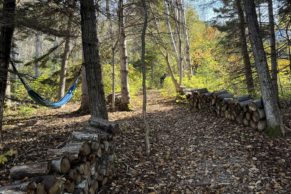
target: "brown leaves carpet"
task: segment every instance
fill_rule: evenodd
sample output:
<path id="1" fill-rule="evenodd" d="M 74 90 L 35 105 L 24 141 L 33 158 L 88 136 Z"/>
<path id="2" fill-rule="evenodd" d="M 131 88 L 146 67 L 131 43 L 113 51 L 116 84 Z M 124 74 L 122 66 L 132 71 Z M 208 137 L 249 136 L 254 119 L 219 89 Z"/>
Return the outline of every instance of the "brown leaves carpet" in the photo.
<path id="1" fill-rule="evenodd" d="M 205 112 L 192 112 L 184 105 L 175 104 L 172 99 L 165 99 L 156 91 L 150 91 L 148 107 L 148 122 L 150 126 L 150 139 L 152 148 L 150 157 L 145 157 L 144 138 L 144 130 L 140 108 L 136 106 L 135 111 L 110 113 L 110 119 L 120 123 L 121 131 L 115 138 L 117 160 L 116 165 L 116 176 L 112 181 L 98 193 L 182 193 L 209 194 L 228 193 L 255 194 L 291 193 L 291 138 L 270 139 L 263 134 L 252 129 L 237 125 L 229 121 Z M 23 163 L 28 161 L 43 160 L 46 154 L 46 149 L 58 146 L 66 139 L 69 132 L 81 127 L 89 117 L 69 114 L 78 106 L 70 105 L 59 111 L 46 111 L 31 118 L 24 119 L 8 117 L 5 122 L 4 140 L 0 153 L 9 148 L 17 149 L 17 154 L 9 159 L 5 165 L 0 166 L 0 185 L 8 181 L 8 168 L 13 165 Z"/>

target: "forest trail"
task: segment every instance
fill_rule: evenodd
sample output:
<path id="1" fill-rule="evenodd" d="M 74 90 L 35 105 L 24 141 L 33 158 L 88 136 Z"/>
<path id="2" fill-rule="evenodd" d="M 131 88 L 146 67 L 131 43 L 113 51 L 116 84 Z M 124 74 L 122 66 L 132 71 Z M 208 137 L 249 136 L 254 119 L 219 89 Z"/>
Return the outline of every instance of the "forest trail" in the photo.
<path id="1" fill-rule="evenodd" d="M 141 96 L 134 100 L 136 105 L 135 111 L 109 113 L 110 120 L 120 123 L 121 132 L 115 138 L 117 161 L 116 165 L 117 173 L 113 181 L 102 189 L 101 193 L 193 193 L 197 194 L 222 193 L 291 193 L 291 139 L 271 139 L 252 129 L 237 125 L 223 118 L 218 118 L 211 114 L 204 112 L 190 112 L 188 106 L 181 104 L 176 104 L 173 99 L 165 99 L 157 90 L 150 90 L 148 97 L 148 120 L 150 128 L 150 139 L 152 146 L 151 156 L 147 158 L 144 153 L 144 131 L 140 108 Z M 48 148 L 54 148 L 66 140 L 69 132 L 81 128 L 88 119 L 89 115 L 81 116 L 70 114 L 79 107 L 73 103 L 61 109 L 55 109 L 39 111 L 37 115 L 27 118 L 17 118 L 9 117 L 5 120 L 4 141 L 0 147 L 1 153 L 9 147 L 17 150 L 16 156 L 10 157 L 8 164 L 0 166 L 0 183 L 4 184 L 7 180 L 8 168 L 13 165 L 43 159 Z"/>

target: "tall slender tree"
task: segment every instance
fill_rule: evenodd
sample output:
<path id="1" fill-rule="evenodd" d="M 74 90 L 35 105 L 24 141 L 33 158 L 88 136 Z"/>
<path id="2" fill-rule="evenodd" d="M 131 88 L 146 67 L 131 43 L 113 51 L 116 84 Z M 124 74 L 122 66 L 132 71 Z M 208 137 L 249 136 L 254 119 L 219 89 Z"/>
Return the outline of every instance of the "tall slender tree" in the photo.
<path id="1" fill-rule="evenodd" d="M 150 153 L 150 149 L 149 130 L 149 126 L 147 122 L 147 115 L 146 117 L 147 111 L 147 100 L 146 81 L 146 72 L 145 53 L 145 49 L 146 43 L 145 39 L 146 37 L 146 33 L 148 22 L 148 18 L 147 9 L 146 0 L 142 0 L 143 9 L 144 15 L 144 21 L 141 38 L 141 54 L 142 72 L 142 78 L 143 96 L 143 106 L 142 110 L 143 118 L 145 126 L 145 138 L 146 154 L 149 155 Z"/>
<path id="2" fill-rule="evenodd" d="M 119 48 L 120 62 L 120 66 L 121 94 L 121 102 L 120 109 L 126 111 L 131 109 L 129 107 L 130 103 L 130 95 L 129 91 L 128 74 L 128 64 L 127 47 L 125 29 L 125 24 L 124 5 L 124 0 L 119 0 L 118 7 L 118 16 L 119 22 L 118 20 L 119 28 Z"/>
<path id="3" fill-rule="evenodd" d="M 241 51 L 243 57 L 244 67 L 247 89 L 249 94 L 253 95 L 255 90 L 254 89 L 254 83 L 253 79 L 252 72 L 251 64 L 249 55 L 248 50 L 247 40 L 245 30 L 246 29 L 245 24 L 244 14 L 241 3 L 241 0 L 236 0 L 236 6 L 238 14 L 239 20 L 240 37 L 240 41 Z"/>
<path id="4" fill-rule="evenodd" d="M 4 107 L 5 92 L 7 83 L 8 69 L 9 65 L 12 42 L 12 41 L 14 29 L 14 21 L 16 5 L 16 1 L 14 0 L 4 0 L 3 3 L 2 14 L 3 20 L 3 24 L 1 25 L 0 32 L 0 129 L 2 132 L 2 126 Z M 2 133 L 1 136 L 2 138 Z"/>
<path id="5" fill-rule="evenodd" d="M 85 1 L 80 1 L 81 24 L 82 38 L 83 54 L 86 73 L 86 77 L 88 89 L 89 98 L 91 115 L 93 118 L 97 118 L 108 119 L 108 116 L 106 107 L 104 90 L 102 80 L 102 72 L 99 54 L 97 33 L 96 28 L 96 11 L 94 3 L 94 0 L 89 0 Z"/>
<path id="6" fill-rule="evenodd" d="M 272 80 L 274 92 L 275 98 L 278 104 L 279 101 L 278 90 L 278 73 L 277 56 L 276 45 L 275 30 L 275 26 L 273 10 L 273 4 L 272 0 L 268 0 L 268 5 L 269 23 L 270 40 L 271 56 L 271 64 Z"/>
<path id="7" fill-rule="evenodd" d="M 282 133 L 284 134 L 282 123 L 281 115 L 279 107 L 275 97 L 272 81 L 269 72 L 266 55 L 260 33 L 260 29 L 258 23 L 254 0 L 244 0 L 244 8 L 246 15 L 248 27 L 250 34 L 251 43 L 255 60 L 255 63 L 260 83 L 261 91 L 263 102 L 265 109 L 268 128 L 267 131 L 270 135 L 275 136 L 281 135 Z"/>
<path id="8" fill-rule="evenodd" d="M 60 79 L 59 92 L 59 98 L 63 97 L 65 94 L 66 82 L 67 66 L 69 54 L 70 48 L 71 32 L 73 16 L 73 9 L 75 6 L 75 0 L 73 0 L 72 6 L 68 8 L 69 10 L 68 20 L 67 25 L 67 34 L 65 38 L 65 43 L 64 50 L 61 63 Z"/>

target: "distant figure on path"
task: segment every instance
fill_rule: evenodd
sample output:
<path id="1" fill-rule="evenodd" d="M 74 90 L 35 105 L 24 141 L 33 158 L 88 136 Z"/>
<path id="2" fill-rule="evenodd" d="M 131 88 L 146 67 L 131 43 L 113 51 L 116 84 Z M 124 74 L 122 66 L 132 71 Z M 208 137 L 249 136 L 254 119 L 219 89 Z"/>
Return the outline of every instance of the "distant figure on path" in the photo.
<path id="1" fill-rule="evenodd" d="M 160 86 L 163 87 L 163 85 L 164 81 L 167 76 L 167 74 L 165 72 L 161 78 L 160 76 Z"/>

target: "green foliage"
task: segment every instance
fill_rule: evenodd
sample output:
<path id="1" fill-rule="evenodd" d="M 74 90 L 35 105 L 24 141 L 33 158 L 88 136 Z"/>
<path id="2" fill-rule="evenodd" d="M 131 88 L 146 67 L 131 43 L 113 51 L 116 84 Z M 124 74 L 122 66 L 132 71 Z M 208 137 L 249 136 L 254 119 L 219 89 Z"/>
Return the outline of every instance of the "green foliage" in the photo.
<path id="1" fill-rule="evenodd" d="M 11 149 L 10 150 L 2 154 L 0 154 L 0 165 L 2 165 L 6 163 L 7 161 L 8 163 L 8 157 L 11 157 L 17 153 L 15 150 Z"/>

